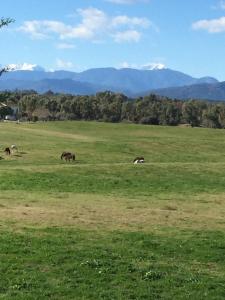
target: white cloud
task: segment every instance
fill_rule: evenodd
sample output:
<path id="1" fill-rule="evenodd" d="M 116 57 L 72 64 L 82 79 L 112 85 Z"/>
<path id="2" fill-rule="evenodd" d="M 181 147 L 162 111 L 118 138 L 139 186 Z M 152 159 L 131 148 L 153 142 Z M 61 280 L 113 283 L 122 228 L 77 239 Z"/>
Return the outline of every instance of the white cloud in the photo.
<path id="1" fill-rule="evenodd" d="M 32 20 L 34 21 L 25 21 L 22 26 L 18 28 L 18 31 L 22 31 L 30 35 L 32 38 L 37 39 L 42 39 L 47 38 L 47 36 L 44 32 L 43 34 L 42 25 L 40 22 L 41 21 Z"/>
<path id="2" fill-rule="evenodd" d="M 73 63 L 69 61 L 65 61 L 61 59 L 57 59 L 56 61 L 56 65 L 57 69 L 72 69 L 74 67 Z"/>
<path id="3" fill-rule="evenodd" d="M 218 19 L 206 20 L 200 20 L 192 24 L 192 28 L 195 30 L 204 30 L 209 32 L 210 33 L 218 33 L 225 32 L 225 17 L 222 17 Z"/>
<path id="4" fill-rule="evenodd" d="M 142 65 L 142 69 L 145 70 L 161 70 L 166 68 L 165 64 L 157 62 L 150 62 L 152 63 L 148 63 L 144 65 Z"/>
<path id="5" fill-rule="evenodd" d="M 121 68 L 130 68 L 144 70 L 161 70 L 166 68 L 165 64 L 158 62 L 152 62 L 140 65 L 136 64 L 131 64 L 125 61 L 126 62 L 122 62 L 119 66 Z"/>
<path id="6" fill-rule="evenodd" d="M 149 27 L 158 32 L 158 28 L 149 20 L 147 18 L 131 17 L 125 15 L 109 16 L 104 11 L 91 7 L 86 9 L 78 9 L 77 12 L 81 19 L 80 23 L 73 25 L 69 25 L 62 22 L 49 20 L 37 21 L 39 20 L 26 21 L 18 30 L 29 34 L 31 38 L 40 39 L 50 38 L 54 36 L 59 39 L 63 40 L 74 39 L 86 39 L 94 41 L 113 37 L 115 41 L 119 42 L 134 41 L 139 41 L 141 34 L 141 30 Z"/>
<path id="7" fill-rule="evenodd" d="M 136 68 L 127 62 L 125 61 L 123 62 L 120 64 L 119 63 L 119 68 Z"/>
<path id="8" fill-rule="evenodd" d="M 77 47 L 73 44 L 65 43 L 59 43 L 58 45 L 57 43 L 57 48 L 60 49 L 73 49 Z"/>
<path id="9" fill-rule="evenodd" d="M 113 35 L 114 41 L 118 43 L 125 42 L 137 42 L 139 41 L 141 37 L 141 33 L 135 30 L 128 30 L 126 31 L 118 32 Z"/>
<path id="10" fill-rule="evenodd" d="M 29 34 L 32 38 L 36 39 L 40 39 L 49 38 L 52 34 L 56 34 L 60 39 L 71 38 L 86 38 L 90 37 L 90 32 L 88 32 L 87 28 L 77 27 L 72 27 L 71 25 L 67 25 L 62 22 L 45 20 L 43 21 L 34 20 L 32 21 L 26 21 L 18 30 Z"/>
<path id="11" fill-rule="evenodd" d="M 149 27 L 151 24 L 151 23 L 148 19 L 144 18 L 139 18 L 135 17 L 131 18 L 125 15 L 120 15 L 122 16 L 119 16 L 112 18 L 112 22 L 111 23 L 113 27 L 126 26 L 134 27 L 135 26 L 139 26 L 145 28 Z"/>
<path id="12" fill-rule="evenodd" d="M 28 34 L 34 39 L 44 39 L 49 37 L 49 33 L 51 32 L 55 32 L 62 33 L 63 28 L 65 31 L 65 26 L 62 22 L 52 21 L 43 21 L 33 20 L 31 21 L 25 21 L 22 26 L 18 28 L 18 31 L 20 31 L 24 32 Z"/>

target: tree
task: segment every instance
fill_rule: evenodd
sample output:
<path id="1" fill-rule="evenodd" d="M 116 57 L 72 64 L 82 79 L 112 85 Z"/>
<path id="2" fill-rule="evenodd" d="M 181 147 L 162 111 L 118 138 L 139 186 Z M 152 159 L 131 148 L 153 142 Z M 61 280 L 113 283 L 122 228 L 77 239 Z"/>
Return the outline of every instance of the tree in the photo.
<path id="1" fill-rule="evenodd" d="M 4 26 L 8 26 L 9 24 L 14 22 L 14 19 L 8 18 L 1 18 L 0 21 L 0 28 L 2 28 Z"/>
<path id="2" fill-rule="evenodd" d="M 10 69 L 9 67 L 5 67 L 1 69 L 0 70 L 0 76 L 4 73 L 8 72 Z"/>
<path id="3" fill-rule="evenodd" d="M 182 113 L 184 122 L 189 124 L 193 127 L 197 126 L 198 127 L 201 123 L 202 114 L 201 113 L 202 109 L 201 104 L 202 103 L 192 100 L 189 101 L 184 103 L 182 109 Z"/>
<path id="4" fill-rule="evenodd" d="M 0 116 L 1 118 L 5 118 L 6 115 L 12 115 L 13 112 L 11 108 L 7 106 L 1 105 L 0 106 Z"/>
<path id="5" fill-rule="evenodd" d="M 0 21 L 0 28 L 5 27 L 3 26 L 8 26 L 9 24 L 14 22 L 14 20 L 10 18 L 1 18 Z M 5 67 L 1 69 L 0 70 L 0 76 L 4 73 L 9 71 L 10 69 L 9 67 Z"/>

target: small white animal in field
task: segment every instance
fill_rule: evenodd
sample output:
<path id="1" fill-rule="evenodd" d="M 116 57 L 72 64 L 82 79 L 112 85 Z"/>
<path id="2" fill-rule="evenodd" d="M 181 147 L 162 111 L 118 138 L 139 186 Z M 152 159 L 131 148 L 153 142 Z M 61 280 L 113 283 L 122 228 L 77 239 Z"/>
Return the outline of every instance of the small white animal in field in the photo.
<path id="1" fill-rule="evenodd" d="M 144 163 L 144 157 L 136 157 L 133 161 L 134 164 Z"/>
<path id="2" fill-rule="evenodd" d="M 12 146 L 11 144 L 11 148 L 10 146 L 12 152 L 17 152 L 18 150 L 17 146 L 14 144 Z"/>

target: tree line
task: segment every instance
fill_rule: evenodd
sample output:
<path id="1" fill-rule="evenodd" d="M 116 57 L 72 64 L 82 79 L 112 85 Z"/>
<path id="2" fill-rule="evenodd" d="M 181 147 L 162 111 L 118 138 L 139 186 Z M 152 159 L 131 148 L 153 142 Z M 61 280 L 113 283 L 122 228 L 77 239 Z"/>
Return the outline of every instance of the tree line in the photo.
<path id="1" fill-rule="evenodd" d="M 225 128 L 225 103 L 221 102 L 212 102 L 200 100 L 190 100 L 186 101 L 180 100 L 173 100 L 169 98 L 159 96 L 152 94 L 148 96 L 131 99 L 120 93 L 113 93 L 109 91 L 100 92 L 95 95 L 88 96 L 84 96 L 65 94 L 55 94 L 50 91 L 44 94 L 39 94 L 34 91 L 21 91 L 9 92 L 5 91 L 0 93 L 0 102 L 8 105 L 8 107 L 0 107 L 0 115 L 3 119 L 5 115 L 13 113 L 11 108 L 18 108 L 17 117 L 22 120 L 27 121 L 39 121 L 60 120 L 94 120 L 108 122 L 128 122 L 141 124 L 164 125 L 168 125 L 175 126 L 181 124 L 188 124 L 196 127 Z"/>

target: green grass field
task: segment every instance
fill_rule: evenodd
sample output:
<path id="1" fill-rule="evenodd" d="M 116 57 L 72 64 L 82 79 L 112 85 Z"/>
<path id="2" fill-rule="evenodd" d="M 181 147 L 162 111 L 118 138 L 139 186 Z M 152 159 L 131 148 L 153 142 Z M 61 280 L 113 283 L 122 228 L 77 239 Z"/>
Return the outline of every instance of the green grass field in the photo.
<path id="1" fill-rule="evenodd" d="M 225 299 L 225 131 L 199 128 L 168 127 L 88 122 L 48 122 L 29 124 L 0 123 L 0 130 L 0 224 L 0 299 L 110 299 Z M 76 153 L 76 161 L 70 164 L 60 160 L 61 153 L 68 150 Z M 8 158 L 3 152 L 4 148 L 15 143 L 20 150 Z M 140 155 L 145 157 L 146 164 L 133 165 L 131 160 Z"/>

